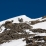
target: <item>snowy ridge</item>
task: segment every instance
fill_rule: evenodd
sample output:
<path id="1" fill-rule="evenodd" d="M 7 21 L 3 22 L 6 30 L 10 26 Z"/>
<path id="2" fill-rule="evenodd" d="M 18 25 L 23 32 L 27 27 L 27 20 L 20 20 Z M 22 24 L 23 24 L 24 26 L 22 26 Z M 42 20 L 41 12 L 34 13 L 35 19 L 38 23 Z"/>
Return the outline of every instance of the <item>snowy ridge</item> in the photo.
<path id="1" fill-rule="evenodd" d="M 13 20 L 13 23 L 19 23 L 18 18 L 23 18 L 23 22 L 27 22 L 28 23 L 30 21 L 40 20 L 38 21 L 46 20 L 46 18 L 42 19 L 42 17 L 34 19 L 32 19 L 28 17 L 25 15 L 22 15 L 15 17 L 5 20 L 0 22 L 0 26 L 1 25 L 7 21 L 9 21 Z M 34 27 L 32 28 L 34 29 L 41 28 L 42 29 L 46 29 L 46 22 L 40 22 L 42 23 L 38 23 L 30 26 Z M 2 27 L 4 31 L 4 29 L 6 28 Z"/>
<path id="2" fill-rule="evenodd" d="M 30 21 L 31 19 L 25 15 L 21 15 L 21 16 L 14 17 L 6 20 L 0 22 L 0 24 L 2 24 L 6 22 L 6 21 L 10 21 L 13 20 L 14 22 L 12 23 L 19 23 L 18 18 L 23 18 L 24 22 L 26 21 Z"/>
<path id="3" fill-rule="evenodd" d="M 23 18 L 24 22 L 25 22 L 28 21 L 26 22 L 38 20 L 43 21 L 41 20 L 46 20 L 46 18 L 42 19 L 42 17 L 34 19 L 32 19 L 28 17 L 25 15 L 21 15 L 16 17 L 15 17 L 5 20 L 0 22 L 0 26 L 1 25 L 7 21 L 9 21 L 13 20 L 13 23 L 19 23 L 18 18 Z M 46 29 L 46 22 L 40 22 L 42 23 L 38 23 L 30 26 L 34 27 L 32 28 L 35 29 L 39 29 L 37 28 Z M 2 33 L 5 28 L 3 27 L 2 27 L 3 31 L 2 29 Z M 27 33 L 29 31 L 30 32 L 28 29 Z M 0 33 L 1 33 L 1 32 L 0 31 Z"/>
<path id="4" fill-rule="evenodd" d="M 34 19 L 32 19 L 28 17 L 25 15 L 22 15 L 18 16 L 11 18 L 4 20 L 0 22 L 0 25 L 6 22 L 7 21 L 9 21 L 14 20 L 13 24 L 15 21 L 15 23 L 19 23 L 18 18 L 23 18 L 24 22 L 26 21 L 30 21 L 41 20 L 45 20 L 43 19 L 42 18 L 42 17 Z M 45 17 L 45 19 L 46 19 L 46 18 Z"/>

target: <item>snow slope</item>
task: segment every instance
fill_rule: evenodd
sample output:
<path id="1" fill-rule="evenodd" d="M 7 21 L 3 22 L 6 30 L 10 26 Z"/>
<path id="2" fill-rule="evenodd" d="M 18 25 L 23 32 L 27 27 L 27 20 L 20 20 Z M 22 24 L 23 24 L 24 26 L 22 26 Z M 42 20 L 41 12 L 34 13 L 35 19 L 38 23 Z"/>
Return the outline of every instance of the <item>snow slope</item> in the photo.
<path id="1" fill-rule="evenodd" d="M 41 28 L 42 29 L 46 29 L 46 22 L 40 22 L 42 23 L 38 23 L 34 25 L 32 25 L 33 27 L 33 29 Z"/>
<path id="2" fill-rule="evenodd" d="M 13 40 L 12 41 L 1 44 L 0 46 L 25 46 L 26 45 L 26 41 L 21 41 L 25 38 L 21 38 L 23 39 Z"/>

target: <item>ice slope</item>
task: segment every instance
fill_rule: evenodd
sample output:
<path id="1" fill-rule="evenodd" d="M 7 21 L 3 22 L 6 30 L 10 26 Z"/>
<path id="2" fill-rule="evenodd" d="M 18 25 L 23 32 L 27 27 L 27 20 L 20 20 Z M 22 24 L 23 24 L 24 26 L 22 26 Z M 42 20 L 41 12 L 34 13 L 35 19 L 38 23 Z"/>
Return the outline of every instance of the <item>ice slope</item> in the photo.
<path id="1" fill-rule="evenodd" d="M 25 46 L 26 45 L 26 41 L 23 41 L 24 38 L 16 40 L 12 40 L 12 41 L 1 44 L 0 46 Z"/>

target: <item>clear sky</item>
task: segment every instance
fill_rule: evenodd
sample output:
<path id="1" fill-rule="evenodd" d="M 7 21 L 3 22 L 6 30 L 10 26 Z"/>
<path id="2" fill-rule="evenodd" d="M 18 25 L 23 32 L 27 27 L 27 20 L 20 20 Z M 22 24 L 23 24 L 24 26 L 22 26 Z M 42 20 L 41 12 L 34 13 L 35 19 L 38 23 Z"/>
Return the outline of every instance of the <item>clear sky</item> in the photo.
<path id="1" fill-rule="evenodd" d="M 0 0 L 0 21 L 10 18 L 20 15 L 26 15 L 32 18 L 36 18 L 40 17 L 44 15 L 46 15 L 46 0 Z"/>

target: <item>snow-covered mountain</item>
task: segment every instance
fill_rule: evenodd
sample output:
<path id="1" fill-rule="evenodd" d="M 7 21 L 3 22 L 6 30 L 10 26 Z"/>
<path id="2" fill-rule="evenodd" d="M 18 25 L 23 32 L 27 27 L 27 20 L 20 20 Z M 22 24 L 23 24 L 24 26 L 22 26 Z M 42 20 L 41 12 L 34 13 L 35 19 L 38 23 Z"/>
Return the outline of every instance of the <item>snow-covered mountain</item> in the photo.
<path id="1" fill-rule="evenodd" d="M 42 17 L 34 19 L 32 19 L 28 17 L 25 15 L 22 15 L 18 16 L 11 18 L 1 21 L 0 24 L 2 24 L 6 22 L 6 21 L 10 21 L 13 20 L 14 22 L 12 23 L 16 22 L 14 23 L 19 23 L 18 18 L 23 18 L 24 22 L 27 21 L 34 21 L 39 19 L 40 20 L 45 20 L 43 19 L 42 18 Z"/>
<path id="2" fill-rule="evenodd" d="M 2 24 L 6 22 L 6 21 L 10 21 L 13 20 L 14 22 L 12 23 L 19 23 L 18 18 L 23 18 L 24 22 L 26 21 L 30 21 L 32 19 L 30 18 L 25 15 L 21 15 L 19 16 L 18 16 L 11 18 L 8 19 L 0 22 L 0 24 Z"/>
<path id="3" fill-rule="evenodd" d="M 26 22 L 29 24 L 33 27 L 32 29 L 38 29 L 39 27 L 40 29 L 45 29 L 46 30 L 46 21 L 45 22 L 40 22 L 33 25 L 30 24 L 31 21 L 36 21 L 36 20 L 39 20 L 39 21 L 46 20 L 46 18 L 44 18 L 42 19 L 42 17 L 39 18 L 33 19 L 26 16 L 26 15 L 15 16 L 17 17 L 9 18 L 9 19 L 0 22 L 0 25 L 1 25 L 7 21 L 10 21 L 13 20 L 13 23 L 21 23 L 18 21 L 18 18 L 23 18 L 23 23 Z M 13 40 L 8 43 L 8 42 L 1 44 L 0 46 L 25 46 L 26 45 L 26 42 L 25 41 L 22 41 L 22 39 L 18 39 L 18 40 Z M 46 36 L 46 33 L 36 33 L 37 35 L 40 35 L 40 36 Z M 35 33 L 31 32 L 30 30 L 26 30 L 26 32 L 30 32 L 31 35 L 32 33 L 35 34 Z M 5 27 L 2 27 L 2 31 L 0 33 L 2 33 L 4 31 Z M 23 39 L 24 39 L 24 38 Z"/>
<path id="4" fill-rule="evenodd" d="M 25 15 L 22 15 L 18 16 L 11 18 L 5 20 L 0 22 L 0 26 L 1 25 L 7 21 L 9 21 L 13 20 L 13 23 L 20 23 L 18 20 L 18 18 L 23 18 L 23 22 L 26 22 L 29 23 L 27 22 L 31 23 L 28 21 L 33 21 L 40 20 L 38 21 L 46 20 L 46 18 L 42 19 L 42 17 L 34 19 L 32 19 L 28 17 Z M 41 28 L 42 29 L 46 29 L 46 21 L 44 22 L 37 23 L 33 25 L 30 25 L 34 28 L 33 29 Z M 4 31 L 4 29 L 6 28 L 2 27 Z"/>

